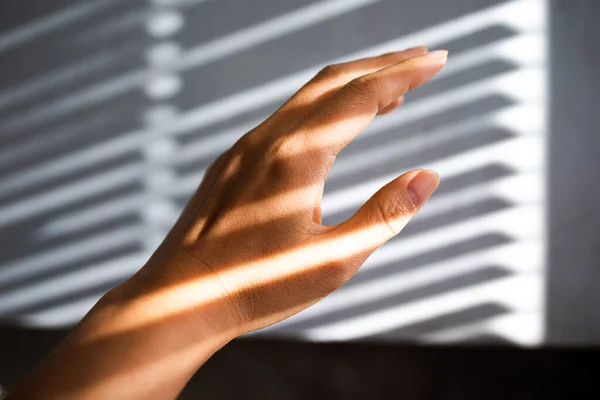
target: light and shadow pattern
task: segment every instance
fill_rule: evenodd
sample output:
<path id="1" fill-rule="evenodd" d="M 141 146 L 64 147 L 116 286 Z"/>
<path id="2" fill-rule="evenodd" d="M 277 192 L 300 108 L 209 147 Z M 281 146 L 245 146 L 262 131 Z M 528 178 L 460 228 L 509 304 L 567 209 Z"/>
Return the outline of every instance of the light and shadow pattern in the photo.
<path id="1" fill-rule="evenodd" d="M 338 156 L 327 183 L 323 203 L 324 223 L 338 223 L 350 216 L 373 192 L 406 169 L 431 168 L 439 172 L 443 181 L 435 195 L 400 236 L 377 251 L 349 283 L 309 310 L 255 334 L 321 341 L 349 340 L 490 341 L 535 345 L 543 341 L 545 263 L 546 63 L 547 20 L 545 0 L 461 1 L 445 12 L 428 13 L 426 9 L 445 7 L 445 1 L 335 0 L 283 2 L 264 0 L 252 3 L 220 0 L 134 0 L 86 1 L 62 0 L 53 7 L 38 6 L 0 33 L 0 63 L 11 72 L 0 77 L 0 243 L 0 316 L 7 323 L 48 328 L 76 323 L 104 293 L 139 269 L 165 235 L 214 158 L 259 123 L 325 64 L 424 44 L 450 50 L 450 62 L 436 79 L 408 96 L 403 108 L 376 121 Z"/>

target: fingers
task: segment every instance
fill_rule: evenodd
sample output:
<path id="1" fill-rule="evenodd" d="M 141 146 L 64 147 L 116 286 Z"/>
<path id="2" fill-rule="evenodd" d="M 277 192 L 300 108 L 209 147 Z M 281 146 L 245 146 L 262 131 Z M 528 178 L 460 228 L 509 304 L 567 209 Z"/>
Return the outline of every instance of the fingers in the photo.
<path id="1" fill-rule="evenodd" d="M 309 82 L 302 88 L 279 109 L 279 114 L 285 114 L 288 119 L 290 111 L 296 114 L 307 113 L 309 108 L 318 107 L 315 103 L 319 101 L 324 100 L 352 80 L 364 75 L 377 71 L 381 69 L 416 56 L 422 55 L 427 52 L 427 47 L 423 46 L 419 46 L 402 51 L 388 53 L 373 57 L 366 58 L 338 64 L 330 65 L 324 68 Z"/>
<path id="2" fill-rule="evenodd" d="M 302 130 L 293 134 L 292 142 L 289 147 L 298 149 L 298 151 L 325 150 L 326 154 L 334 156 L 354 138 L 360 131 L 366 127 L 379 112 L 385 112 L 387 107 L 392 107 L 395 102 L 407 92 L 421 85 L 433 77 L 445 65 L 447 58 L 447 51 L 439 50 L 421 56 L 413 57 L 370 74 L 364 75 L 351 81 L 336 93 L 321 109 L 316 115 L 309 119 Z"/>
<path id="3" fill-rule="evenodd" d="M 386 185 L 376 193 L 347 221 L 339 225 L 332 232 L 339 234 L 351 236 L 355 235 L 360 238 L 358 245 L 365 249 L 364 259 L 360 260 L 361 265 L 371 252 L 399 233 L 429 198 L 439 184 L 439 177 L 434 171 L 416 170 L 402 175 Z"/>
<path id="4" fill-rule="evenodd" d="M 313 83 L 322 82 L 326 83 L 323 87 L 342 86 L 354 79 L 367 74 L 372 73 L 384 68 L 416 56 L 426 54 L 428 50 L 426 46 L 419 46 L 396 52 L 386 53 L 378 56 L 365 58 L 337 64 L 331 65 L 324 68 L 304 87 L 308 87 Z"/>

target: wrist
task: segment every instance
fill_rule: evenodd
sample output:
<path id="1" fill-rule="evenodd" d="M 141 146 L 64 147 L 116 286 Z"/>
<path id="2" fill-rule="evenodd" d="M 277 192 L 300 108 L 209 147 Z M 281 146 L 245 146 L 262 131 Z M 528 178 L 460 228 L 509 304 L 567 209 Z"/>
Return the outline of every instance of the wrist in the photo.
<path id="1" fill-rule="evenodd" d="M 85 384 L 86 390 L 100 398 L 115 398 L 117 393 L 130 393 L 124 397 L 139 398 L 174 398 L 199 368 L 216 352 L 229 342 L 234 337 L 214 323 L 211 317 L 201 312 L 166 315 L 157 314 L 155 310 L 163 310 L 164 306 L 143 297 L 143 290 L 136 281 L 128 281 L 106 294 L 90 312 L 61 346 L 60 352 L 70 355 L 59 359 L 72 358 L 69 375 L 77 376 L 78 371 L 84 371 L 93 359 L 93 371 L 88 371 L 81 375 L 93 378 Z M 141 387 L 136 387 L 135 382 L 147 382 Z"/>
<path id="2" fill-rule="evenodd" d="M 130 332 L 142 332 L 149 333 L 155 331 L 171 337 L 176 337 L 183 341 L 202 341 L 214 343 L 215 351 L 226 344 L 240 334 L 228 317 L 229 313 L 219 304 L 206 304 L 183 307 L 179 304 L 173 304 L 173 297 L 177 300 L 177 289 L 163 281 L 150 279 L 143 269 L 133 277 L 105 294 L 91 312 L 91 319 L 110 320 L 102 331 L 102 335 L 119 334 Z M 164 292 L 173 292 L 167 296 Z"/>
<path id="3" fill-rule="evenodd" d="M 107 293 L 58 347 L 15 392 L 23 398 L 175 398 L 201 365 L 233 337 L 212 320 L 212 316 L 204 313 L 161 315 L 166 307 L 146 295 L 148 288 L 136 278 L 128 281 Z"/>

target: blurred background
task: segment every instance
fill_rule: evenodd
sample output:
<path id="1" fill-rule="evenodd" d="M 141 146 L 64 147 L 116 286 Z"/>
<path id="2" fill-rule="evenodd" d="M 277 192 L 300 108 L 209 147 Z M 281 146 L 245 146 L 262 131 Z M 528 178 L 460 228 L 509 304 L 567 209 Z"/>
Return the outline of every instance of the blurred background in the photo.
<path id="1" fill-rule="evenodd" d="M 323 205 L 324 223 L 337 223 L 347 218 L 384 183 L 410 168 L 435 168 L 443 182 L 429 203 L 399 237 L 380 249 L 348 284 L 317 305 L 288 320 L 240 340 L 217 355 L 190 385 L 189 397 L 197 387 L 211 387 L 219 399 L 236 393 L 217 377 L 227 374 L 242 377 L 251 372 L 254 391 L 261 398 L 294 398 L 318 389 L 343 398 L 364 398 L 396 387 L 390 370 L 411 378 L 404 394 L 410 398 L 459 398 L 497 385 L 529 396 L 549 387 L 538 383 L 582 358 L 595 357 L 595 351 L 549 349 L 600 345 L 600 295 L 596 294 L 599 231 L 599 174 L 597 122 L 598 56 L 596 17 L 600 15 L 600 4 L 591 0 L 281 0 L 3 0 L 0 8 L 0 356 L 0 384 L 10 386 L 66 333 L 104 293 L 138 270 L 165 235 L 214 158 L 269 115 L 324 65 L 419 45 L 450 50 L 449 64 L 437 78 L 408 96 L 403 108 L 374 122 L 338 157 L 326 186 Z M 506 382 L 507 365 L 515 374 L 536 371 L 517 388 Z M 489 369 L 486 381 L 477 365 L 484 358 Z M 440 380 L 465 381 L 465 385 L 436 385 Z M 286 375 L 279 364 L 295 365 Z M 464 368 L 455 368 L 456 359 L 464 360 Z"/>

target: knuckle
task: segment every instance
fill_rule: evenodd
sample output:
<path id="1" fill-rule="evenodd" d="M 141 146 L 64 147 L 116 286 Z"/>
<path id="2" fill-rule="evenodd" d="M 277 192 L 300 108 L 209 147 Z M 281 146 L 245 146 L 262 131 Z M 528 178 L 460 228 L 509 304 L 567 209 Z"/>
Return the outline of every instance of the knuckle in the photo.
<path id="1" fill-rule="evenodd" d="M 409 200 L 402 196 L 391 197 L 387 196 L 381 196 L 379 200 L 376 203 L 376 223 L 381 224 L 385 224 L 393 235 L 395 235 L 399 233 L 403 225 L 399 221 L 404 217 L 412 215 L 415 211 L 415 208 Z"/>
<path id="2" fill-rule="evenodd" d="M 255 129 L 254 129 L 244 135 L 238 140 L 234 146 L 235 152 L 245 152 L 243 153 L 255 151 L 258 147 L 260 140 L 260 136 Z"/>
<path id="3" fill-rule="evenodd" d="M 294 140 L 288 137 L 280 137 L 273 141 L 269 146 L 265 156 L 265 161 L 267 169 L 269 175 L 274 176 L 274 179 L 279 179 L 284 178 L 294 171 L 292 160 L 297 146 Z"/>
<path id="4" fill-rule="evenodd" d="M 342 74 L 341 67 L 340 65 L 336 64 L 330 64 L 332 65 L 328 65 L 321 69 L 317 75 L 318 78 L 332 78 L 340 76 Z"/>
<path id="5" fill-rule="evenodd" d="M 267 151 L 267 158 L 273 160 L 280 160 L 289 158 L 290 156 L 294 154 L 296 145 L 295 140 L 288 136 L 282 136 L 273 140 L 270 144 Z"/>
<path id="6" fill-rule="evenodd" d="M 355 93 L 360 94 L 371 95 L 377 92 L 377 81 L 367 76 L 362 76 L 357 78 L 356 78 L 349 82 L 346 86 L 346 90 Z"/>

